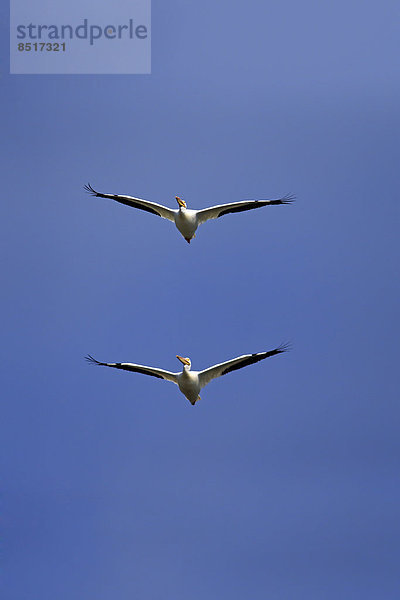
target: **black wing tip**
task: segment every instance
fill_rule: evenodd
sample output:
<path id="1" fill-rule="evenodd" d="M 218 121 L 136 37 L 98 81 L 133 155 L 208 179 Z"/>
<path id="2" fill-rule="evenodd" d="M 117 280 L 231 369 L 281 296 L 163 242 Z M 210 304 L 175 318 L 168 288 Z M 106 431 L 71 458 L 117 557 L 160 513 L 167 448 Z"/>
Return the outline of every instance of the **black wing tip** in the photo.
<path id="1" fill-rule="evenodd" d="M 261 206 L 268 205 L 274 205 L 289 204 L 293 203 L 296 199 L 296 195 L 290 193 L 280 198 L 271 200 L 265 199 L 245 200 L 242 202 L 248 202 L 249 204 L 253 204 L 255 205 L 260 204 Z"/>
<path id="2" fill-rule="evenodd" d="M 91 183 L 88 183 L 83 186 L 86 192 L 87 192 L 94 196 L 98 196 L 98 194 L 93 188 L 90 184 Z"/>
<path id="3" fill-rule="evenodd" d="M 89 354 L 88 353 L 85 357 L 85 359 L 88 363 L 93 364 L 99 365 L 103 365 L 105 364 L 98 361 L 92 356 Z"/>
<path id="4" fill-rule="evenodd" d="M 281 344 L 275 349 L 276 354 L 277 353 L 281 353 L 286 352 L 292 350 L 292 344 L 289 342 L 285 342 Z"/>
<path id="5" fill-rule="evenodd" d="M 293 203 L 296 199 L 296 196 L 293 194 L 288 194 L 281 198 L 280 200 L 282 204 L 289 204 Z"/>
<path id="6" fill-rule="evenodd" d="M 279 345 L 279 346 L 272 350 L 264 352 L 254 353 L 253 352 L 252 357 L 258 357 L 265 358 L 269 357 L 292 350 L 292 346 L 290 342 L 286 342 Z"/>

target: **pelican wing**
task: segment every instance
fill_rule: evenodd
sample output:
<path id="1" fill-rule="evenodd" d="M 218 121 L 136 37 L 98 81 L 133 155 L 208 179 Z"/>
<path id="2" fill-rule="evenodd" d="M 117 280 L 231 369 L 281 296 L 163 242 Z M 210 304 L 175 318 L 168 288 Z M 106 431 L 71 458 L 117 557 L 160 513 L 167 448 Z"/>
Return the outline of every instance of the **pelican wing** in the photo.
<path id="1" fill-rule="evenodd" d="M 111 199 L 128 206 L 142 210 L 156 215 L 171 221 L 175 221 L 175 211 L 164 206 L 145 200 L 133 197 L 120 195 L 106 194 L 96 192 L 89 184 L 84 186 L 85 190 L 94 196 Z"/>
<path id="2" fill-rule="evenodd" d="M 224 204 L 197 211 L 198 224 L 202 224 L 208 220 L 218 218 L 227 214 L 251 210 L 270 205 L 288 204 L 293 202 L 295 196 L 288 195 L 282 198 L 274 200 L 249 200 L 237 202 L 229 204 Z"/>
<path id="3" fill-rule="evenodd" d="M 273 350 L 265 352 L 244 355 L 222 363 L 213 366 L 203 371 L 199 372 L 199 379 L 201 387 L 203 387 L 211 381 L 211 380 L 239 369 L 255 363 L 267 358 L 284 352 L 288 350 L 289 346 L 285 344 Z"/>
<path id="4" fill-rule="evenodd" d="M 98 361 L 91 356 L 90 354 L 85 357 L 89 363 L 94 364 L 101 366 L 106 366 L 129 371 L 143 374 L 166 380 L 171 381 L 177 384 L 177 380 L 179 373 L 174 373 L 161 369 L 130 363 L 106 363 Z"/>

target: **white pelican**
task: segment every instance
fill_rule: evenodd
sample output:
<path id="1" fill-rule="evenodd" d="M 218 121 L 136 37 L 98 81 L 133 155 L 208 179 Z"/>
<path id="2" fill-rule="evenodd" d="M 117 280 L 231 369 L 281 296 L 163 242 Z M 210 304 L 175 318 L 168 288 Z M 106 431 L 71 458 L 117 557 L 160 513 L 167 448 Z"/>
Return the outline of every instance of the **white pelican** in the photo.
<path id="1" fill-rule="evenodd" d="M 177 384 L 180 390 L 193 406 L 200 398 L 199 393 L 201 389 L 211 381 L 211 380 L 236 370 L 260 361 L 264 359 L 284 352 L 289 349 L 289 345 L 285 344 L 270 351 L 244 355 L 216 365 L 202 371 L 191 371 L 191 358 L 175 355 L 183 365 L 183 371 L 176 373 L 156 368 L 129 363 L 105 363 L 94 359 L 90 354 L 85 357 L 88 362 L 98 365 L 112 367 L 129 371 L 140 373 L 167 380 Z"/>
<path id="2" fill-rule="evenodd" d="M 218 205 L 208 208 L 200 210 L 191 210 L 187 208 L 186 202 L 177 196 L 175 197 L 180 209 L 175 210 L 146 200 L 128 196 L 109 194 L 105 194 L 97 192 L 88 184 L 83 187 L 86 191 L 97 197 L 112 199 L 123 204 L 149 212 L 174 222 L 179 231 L 188 243 L 194 238 L 198 226 L 211 219 L 217 218 L 230 213 L 240 212 L 254 209 L 269 205 L 289 204 L 294 201 L 294 196 L 290 195 L 274 200 L 248 200 L 227 204 Z"/>

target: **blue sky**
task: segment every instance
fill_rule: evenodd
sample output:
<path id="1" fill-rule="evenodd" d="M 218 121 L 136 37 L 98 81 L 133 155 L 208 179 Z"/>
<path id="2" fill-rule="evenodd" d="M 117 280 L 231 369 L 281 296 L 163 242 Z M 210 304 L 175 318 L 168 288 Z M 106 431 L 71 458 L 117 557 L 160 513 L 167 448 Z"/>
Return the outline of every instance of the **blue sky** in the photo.
<path id="1" fill-rule="evenodd" d="M 91 598 L 279 599 L 398 598 L 399 520 L 398 281 L 398 182 L 399 84 L 397 63 L 399 10 L 396 2 L 304 2 L 190 3 L 175 0 L 152 4 L 152 76 L 8 76 L 8 12 L 1 8 L 2 232 L 2 438 L 3 586 L 7 600 Z M 270 349 L 287 339 L 293 343 L 293 351 L 219 379 L 203 390 L 201 401 L 193 408 L 172 384 L 139 375 L 89 367 L 82 358 L 88 352 L 103 361 L 132 361 L 178 371 L 177 354 L 191 357 L 195 370 L 244 353 Z M 172 206 L 179 194 L 194 208 L 238 200 L 296 194 L 296 204 L 227 216 L 202 226 L 190 247 L 168 221 L 83 193 L 87 181 L 101 191 L 134 195 Z"/>

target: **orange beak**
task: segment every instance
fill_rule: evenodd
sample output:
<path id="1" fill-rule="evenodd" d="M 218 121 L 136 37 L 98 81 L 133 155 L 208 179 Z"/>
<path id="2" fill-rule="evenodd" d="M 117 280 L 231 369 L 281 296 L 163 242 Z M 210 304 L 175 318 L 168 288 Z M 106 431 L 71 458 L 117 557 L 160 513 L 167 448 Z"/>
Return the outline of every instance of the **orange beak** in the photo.
<path id="1" fill-rule="evenodd" d="M 181 363 L 185 365 L 189 365 L 190 364 L 187 358 L 182 357 L 178 355 L 176 355 L 176 356 Z"/>
<path id="2" fill-rule="evenodd" d="M 181 197 L 176 196 L 176 202 L 177 200 L 179 206 L 181 207 L 185 207 L 186 208 L 187 206 L 185 201 L 180 198 Z"/>

